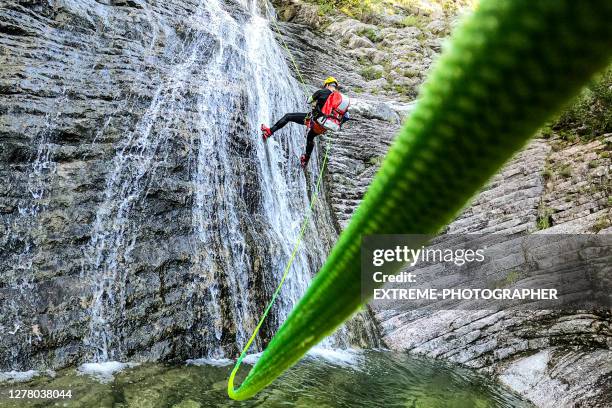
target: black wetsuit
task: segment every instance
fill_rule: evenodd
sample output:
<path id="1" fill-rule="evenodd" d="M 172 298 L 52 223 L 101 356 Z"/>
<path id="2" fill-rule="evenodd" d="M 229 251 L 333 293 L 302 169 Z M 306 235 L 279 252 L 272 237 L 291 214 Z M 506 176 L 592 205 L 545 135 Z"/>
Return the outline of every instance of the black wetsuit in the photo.
<path id="1" fill-rule="evenodd" d="M 309 114 L 307 113 L 288 113 L 281 118 L 278 122 L 274 124 L 270 130 L 274 133 L 284 127 L 287 123 L 291 122 L 304 125 Z M 313 94 L 309 100 L 309 103 L 316 103 L 313 112 L 315 116 L 314 119 L 318 117 L 317 113 L 320 113 L 328 98 L 333 93 L 328 89 L 320 89 Z M 307 135 L 306 156 L 309 158 L 314 148 L 314 137 L 317 135 L 311 127 Z"/>

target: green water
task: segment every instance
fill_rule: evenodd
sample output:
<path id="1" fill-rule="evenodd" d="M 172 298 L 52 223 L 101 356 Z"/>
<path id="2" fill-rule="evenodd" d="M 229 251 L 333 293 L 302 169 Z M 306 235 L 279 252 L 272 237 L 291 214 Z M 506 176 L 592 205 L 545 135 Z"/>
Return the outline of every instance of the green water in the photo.
<path id="1" fill-rule="evenodd" d="M 146 364 L 120 372 L 109 382 L 103 383 L 90 376 L 79 374 L 73 369 L 57 372 L 54 378 L 43 376 L 37 377 L 26 383 L 0 383 L 0 407 L 115 407 L 152 407 L 194 408 L 207 407 L 307 407 L 327 408 L 336 407 L 405 407 L 422 408 L 453 407 L 464 408 L 507 407 L 532 407 L 497 384 L 474 372 L 428 359 L 411 357 L 400 353 L 370 351 L 338 358 L 308 357 L 286 373 L 277 382 L 250 401 L 236 402 L 228 399 L 226 393 L 226 381 L 232 366 L 170 366 L 158 364 Z M 71 389 L 73 398 L 62 400 L 10 400 L 6 397 L 8 389 Z"/>

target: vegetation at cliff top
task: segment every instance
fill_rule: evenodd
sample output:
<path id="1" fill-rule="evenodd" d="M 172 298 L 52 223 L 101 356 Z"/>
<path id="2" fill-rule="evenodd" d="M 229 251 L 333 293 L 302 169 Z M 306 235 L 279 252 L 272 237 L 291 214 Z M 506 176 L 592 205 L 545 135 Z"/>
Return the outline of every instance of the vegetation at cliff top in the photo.
<path id="1" fill-rule="evenodd" d="M 319 5 L 322 14 L 328 14 L 337 11 L 341 12 L 351 17 L 359 19 L 363 19 L 369 16 L 379 14 L 401 14 L 404 12 L 416 13 L 428 15 L 437 12 L 441 12 L 447 15 L 455 15 L 460 9 L 468 7 L 474 7 L 478 0 L 475 0 L 380 0 L 306 0 Z"/>
<path id="2" fill-rule="evenodd" d="M 612 104 L 612 64 L 594 77 L 570 103 L 552 120 L 546 125 L 540 129 L 540 137 L 547 139 L 557 135 L 560 141 L 572 143 L 579 141 L 588 141 L 606 134 L 612 133 L 612 112 L 609 108 Z"/>
<path id="3" fill-rule="evenodd" d="M 562 131 L 571 131 L 588 139 L 612 132 L 612 110 L 609 109 L 612 104 L 612 65 L 610 65 L 584 88 L 576 99 L 560 114 L 558 118 L 551 126 L 553 130 Z"/>

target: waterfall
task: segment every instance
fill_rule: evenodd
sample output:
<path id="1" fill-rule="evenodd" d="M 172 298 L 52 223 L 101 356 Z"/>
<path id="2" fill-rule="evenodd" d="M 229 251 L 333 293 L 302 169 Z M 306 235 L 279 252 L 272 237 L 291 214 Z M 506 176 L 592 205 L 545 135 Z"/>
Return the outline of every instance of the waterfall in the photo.
<path id="1" fill-rule="evenodd" d="M 117 148 L 95 218 L 81 276 L 89 281 L 91 289 L 90 320 L 85 342 L 94 361 L 125 359 L 128 353 L 124 344 L 127 294 L 131 279 L 128 265 L 139 261 L 135 252 L 142 220 L 138 212 L 154 178 L 163 174 L 169 151 L 186 116 L 192 125 L 188 130 L 191 136 L 190 168 L 193 193 L 191 255 L 193 262 L 183 296 L 196 321 L 189 329 L 198 332 L 203 354 L 212 357 L 222 357 L 235 352 L 245 344 L 274 288 L 280 279 L 297 237 L 301 223 L 309 205 L 308 184 L 297 160 L 305 142 L 302 128 L 288 127 L 264 144 L 258 131 L 260 122 L 269 123 L 289 111 L 306 111 L 305 96 L 291 74 L 264 16 L 260 14 L 256 1 L 228 2 L 209 0 L 197 3 L 182 32 L 176 32 L 157 8 L 141 3 L 153 28 L 150 53 L 159 36 L 167 39 L 163 49 L 170 62 L 159 73 L 150 101 L 136 124 Z M 319 235 L 334 233 L 316 218 L 311 225 L 319 225 L 324 231 L 312 230 L 306 236 L 278 302 L 270 316 L 269 331 L 274 330 L 299 298 L 329 249 Z M 125 101 L 124 108 L 136 111 L 140 101 L 135 96 Z M 314 158 L 309 176 L 313 186 L 319 164 Z M 326 210 L 322 196 L 313 217 Z"/>
<path id="2" fill-rule="evenodd" d="M 32 161 L 29 167 L 26 185 L 27 193 L 26 199 L 22 200 L 18 203 L 18 215 L 14 221 L 8 225 L 7 232 L 1 242 L 3 250 L 15 246 L 19 249 L 13 253 L 9 250 L 5 251 L 9 255 L 11 269 L 7 271 L 7 275 L 13 279 L 13 283 L 10 287 L 10 295 L 6 301 L 0 303 L 3 314 L 7 320 L 11 322 L 11 327 L 4 327 L 0 323 L 0 331 L 13 335 L 33 324 L 31 318 L 35 314 L 36 304 L 36 287 L 34 269 L 34 255 L 33 250 L 36 245 L 36 237 L 32 232 L 40 229 L 38 215 L 46 206 L 45 200 L 48 184 L 56 169 L 56 165 L 52 158 L 52 147 L 50 139 L 50 132 L 61 113 L 46 113 L 41 128 L 35 135 L 35 144 Z M 28 343 L 32 342 L 31 334 L 28 338 Z M 22 234 L 27 230 L 31 235 Z M 65 94 L 61 101 L 65 103 Z M 34 333 L 38 338 L 41 333 Z M 16 355 L 19 350 L 13 350 Z"/>
<path id="3" fill-rule="evenodd" d="M 259 130 L 261 123 L 270 124 L 288 112 L 307 111 L 306 95 L 287 64 L 286 51 L 279 45 L 270 24 L 275 17 L 270 3 L 259 0 L 128 0 L 124 2 L 94 2 L 86 0 L 57 0 L 33 4 L 9 3 L 0 13 L 11 29 L 0 33 L 9 80 L 0 95 L 5 114 L 0 121 L 0 136 L 3 144 L 0 174 L 8 176 L 0 200 L 0 371 L 65 367 L 83 362 L 177 360 L 196 357 L 225 358 L 236 356 L 249 337 L 278 284 L 296 242 L 318 174 L 321 159 L 315 153 L 306 172 L 299 166 L 305 143 L 304 128 L 291 123 L 264 143 Z M 325 194 L 320 194 L 289 276 L 251 351 L 260 351 L 282 323 L 324 261 L 336 236 Z M 346 332 L 329 341 L 342 346 Z M 320 140 L 316 152 L 325 145 Z"/>

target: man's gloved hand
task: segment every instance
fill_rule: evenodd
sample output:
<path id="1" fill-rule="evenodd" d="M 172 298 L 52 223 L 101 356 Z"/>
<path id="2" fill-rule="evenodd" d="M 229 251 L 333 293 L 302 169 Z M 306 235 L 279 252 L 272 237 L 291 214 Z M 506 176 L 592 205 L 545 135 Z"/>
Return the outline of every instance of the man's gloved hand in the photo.
<path id="1" fill-rule="evenodd" d="M 349 112 L 347 111 L 343 116 L 341 120 L 340 127 L 341 129 L 343 125 L 343 124 L 348 121 L 351 120 Z"/>

